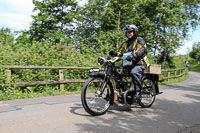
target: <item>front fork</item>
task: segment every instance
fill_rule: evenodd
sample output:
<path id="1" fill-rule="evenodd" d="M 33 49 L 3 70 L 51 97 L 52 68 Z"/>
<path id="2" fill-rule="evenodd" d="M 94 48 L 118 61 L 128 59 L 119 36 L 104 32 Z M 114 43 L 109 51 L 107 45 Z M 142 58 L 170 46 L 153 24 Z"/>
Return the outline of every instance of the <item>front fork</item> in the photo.
<path id="1" fill-rule="evenodd" d="M 110 104 L 113 104 L 114 96 L 113 84 L 110 82 L 111 76 L 112 75 L 109 75 L 101 73 L 90 73 L 89 76 L 91 77 L 95 77 L 103 79 L 103 83 L 104 83 L 106 84 L 101 84 L 100 86 L 102 89 L 102 91 L 98 91 L 97 94 L 100 96 L 102 96 L 103 92 L 104 92 L 107 85 L 109 85 L 110 88 L 111 86 L 110 91 L 111 91 L 110 93 L 111 95 L 110 96 L 111 100 L 110 98 Z"/>
<path id="2" fill-rule="evenodd" d="M 102 96 L 103 92 L 104 92 L 109 80 L 110 80 L 110 75 L 107 76 L 107 74 L 105 74 L 104 80 L 100 87 L 101 89 L 103 87 L 102 91 L 100 92 L 100 96 Z M 105 83 L 105 84 L 104 85 L 104 83 Z M 99 92 L 98 91 L 98 93 L 99 93 Z"/>

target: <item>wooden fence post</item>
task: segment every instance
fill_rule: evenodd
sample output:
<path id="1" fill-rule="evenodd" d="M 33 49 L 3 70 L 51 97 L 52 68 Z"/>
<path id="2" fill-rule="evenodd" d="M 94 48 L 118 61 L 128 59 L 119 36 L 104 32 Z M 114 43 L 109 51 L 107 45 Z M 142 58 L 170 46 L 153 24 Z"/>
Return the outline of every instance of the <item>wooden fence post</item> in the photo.
<path id="1" fill-rule="evenodd" d="M 11 83 L 11 70 L 6 70 L 7 80 L 6 78 L 6 83 L 9 84 Z"/>
<path id="2" fill-rule="evenodd" d="M 168 80 L 167 78 L 168 82 L 170 78 L 170 71 L 168 71 Z"/>
<path id="3" fill-rule="evenodd" d="M 186 69 L 184 69 L 182 70 L 183 74 L 182 76 L 183 78 L 186 73 Z"/>
<path id="4" fill-rule="evenodd" d="M 175 76 L 174 74 L 175 78 L 177 75 L 177 71 L 175 69 Z"/>
<path id="5" fill-rule="evenodd" d="M 64 78 L 63 71 L 61 70 L 59 70 L 59 76 L 60 80 L 64 80 Z M 64 84 L 60 84 L 60 89 L 63 90 L 64 90 Z"/>

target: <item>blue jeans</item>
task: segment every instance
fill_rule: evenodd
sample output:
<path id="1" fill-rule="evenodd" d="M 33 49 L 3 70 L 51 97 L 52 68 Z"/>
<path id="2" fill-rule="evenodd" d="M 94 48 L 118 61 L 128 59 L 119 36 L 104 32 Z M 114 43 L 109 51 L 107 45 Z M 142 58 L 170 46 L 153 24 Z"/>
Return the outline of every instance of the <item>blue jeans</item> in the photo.
<path id="1" fill-rule="evenodd" d="M 134 86 L 134 90 L 136 91 L 140 91 L 142 89 L 142 85 L 141 81 L 142 77 L 142 74 L 145 68 L 145 66 L 141 66 L 143 65 L 139 66 L 135 66 L 134 69 L 133 67 L 130 74 L 133 80 Z"/>

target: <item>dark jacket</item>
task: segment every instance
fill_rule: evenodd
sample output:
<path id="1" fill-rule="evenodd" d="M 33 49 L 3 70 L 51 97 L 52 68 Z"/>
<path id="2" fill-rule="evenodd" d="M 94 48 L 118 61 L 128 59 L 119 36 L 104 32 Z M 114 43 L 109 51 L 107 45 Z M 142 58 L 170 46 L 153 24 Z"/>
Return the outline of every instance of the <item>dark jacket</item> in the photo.
<path id="1" fill-rule="evenodd" d="M 138 37 L 136 38 L 127 40 L 126 42 L 122 43 L 122 44 L 119 50 L 118 55 L 118 56 L 122 56 L 123 54 L 124 53 L 133 51 L 131 52 L 135 53 L 134 56 L 135 54 L 135 59 L 133 63 L 133 65 L 144 65 L 149 66 L 149 62 L 146 55 L 147 52 L 146 51 L 147 46 L 144 40 L 145 39 L 140 38 L 142 37 Z"/>

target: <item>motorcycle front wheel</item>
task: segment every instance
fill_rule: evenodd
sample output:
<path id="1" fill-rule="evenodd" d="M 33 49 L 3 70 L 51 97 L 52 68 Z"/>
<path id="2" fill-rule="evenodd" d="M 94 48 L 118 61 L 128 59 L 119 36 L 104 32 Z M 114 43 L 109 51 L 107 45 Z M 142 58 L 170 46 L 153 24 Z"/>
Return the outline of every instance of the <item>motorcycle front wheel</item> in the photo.
<path id="1" fill-rule="evenodd" d="M 96 77 L 90 77 L 85 83 L 82 89 L 81 96 L 81 101 L 84 108 L 88 113 L 94 116 L 101 115 L 105 114 L 107 112 L 111 105 L 113 100 L 114 94 L 112 87 L 112 85 L 110 81 L 105 82 L 104 78 Z"/>

